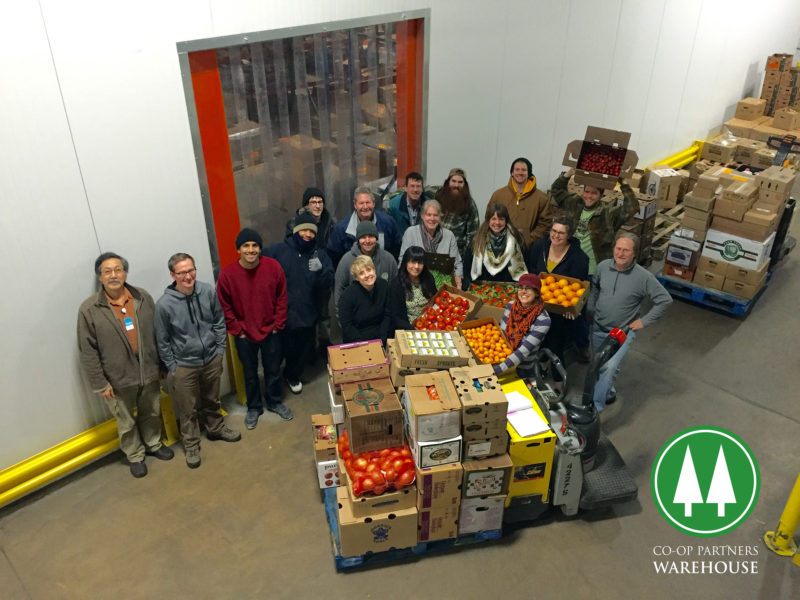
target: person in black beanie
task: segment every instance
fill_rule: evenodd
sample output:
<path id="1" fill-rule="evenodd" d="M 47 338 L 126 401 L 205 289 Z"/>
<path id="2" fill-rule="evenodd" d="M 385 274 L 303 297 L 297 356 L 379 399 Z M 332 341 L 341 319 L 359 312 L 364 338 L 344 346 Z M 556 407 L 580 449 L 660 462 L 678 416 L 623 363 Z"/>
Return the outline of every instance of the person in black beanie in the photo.
<path id="1" fill-rule="evenodd" d="M 307 187 L 303 194 L 301 207 L 297 209 L 296 214 L 286 223 L 286 236 L 292 235 L 298 220 L 303 214 L 312 216 L 317 227 L 315 239 L 315 244 L 318 251 L 327 255 L 327 245 L 331 232 L 337 221 L 325 206 L 325 200 L 323 192 L 319 189 L 314 187 Z M 331 344 L 330 328 L 331 324 L 330 299 L 332 292 L 332 282 L 328 289 L 320 292 L 317 297 L 319 318 L 317 325 L 316 342 L 320 353 L 325 354 L 327 346 Z"/>
<path id="2" fill-rule="evenodd" d="M 316 326 L 320 317 L 320 295 L 326 292 L 329 297 L 333 279 L 333 268 L 330 259 L 325 252 L 317 247 L 316 241 L 317 225 L 312 214 L 297 215 L 292 232 L 282 242 L 274 244 L 264 250 L 262 254 L 276 260 L 280 265 L 285 275 L 287 284 L 288 312 L 286 328 L 282 332 L 283 341 L 282 345 L 284 364 L 283 376 L 292 393 L 299 394 L 302 390 L 301 376 L 305 364 L 314 348 Z"/>

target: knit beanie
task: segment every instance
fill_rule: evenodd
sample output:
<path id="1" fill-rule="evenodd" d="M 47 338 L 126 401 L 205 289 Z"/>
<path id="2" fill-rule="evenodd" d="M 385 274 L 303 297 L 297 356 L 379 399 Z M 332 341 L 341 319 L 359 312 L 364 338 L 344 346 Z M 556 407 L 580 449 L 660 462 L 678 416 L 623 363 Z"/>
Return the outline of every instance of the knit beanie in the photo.
<path id="1" fill-rule="evenodd" d="M 295 221 L 295 225 L 293 229 L 293 233 L 297 233 L 304 230 L 311 230 L 316 234 L 318 230 L 315 218 L 310 214 L 306 213 L 298 216 Z"/>
<path id="2" fill-rule="evenodd" d="M 372 236 L 377 239 L 379 237 L 378 230 L 375 224 L 371 221 L 360 221 L 357 226 L 356 231 L 356 239 L 359 239 L 365 236 Z"/>
<path id="3" fill-rule="evenodd" d="M 248 242 L 253 242 L 257 244 L 261 249 L 263 245 L 262 239 L 258 232 L 252 229 L 248 228 L 244 228 L 238 233 L 236 240 L 236 245 L 237 251 L 244 244 Z"/>
<path id="4" fill-rule="evenodd" d="M 541 280 L 536 274 L 527 273 L 522 275 L 518 281 L 518 286 L 529 287 L 535 289 L 538 293 L 541 289 Z"/>
<path id="5" fill-rule="evenodd" d="M 302 206 L 308 206 L 309 200 L 313 197 L 318 197 L 322 199 L 324 204 L 325 200 L 323 192 L 317 188 L 311 187 L 307 187 L 303 194 Z"/>

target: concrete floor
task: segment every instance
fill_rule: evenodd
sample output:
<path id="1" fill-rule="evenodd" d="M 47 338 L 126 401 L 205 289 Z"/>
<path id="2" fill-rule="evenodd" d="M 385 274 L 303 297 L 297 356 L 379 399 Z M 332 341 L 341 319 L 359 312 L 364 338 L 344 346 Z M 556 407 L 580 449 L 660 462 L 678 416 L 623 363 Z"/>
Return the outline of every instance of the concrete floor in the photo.
<path id="1" fill-rule="evenodd" d="M 610 509 L 569 519 L 552 512 L 530 525 L 509 527 L 501 540 L 421 557 L 415 561 L 341 573 L 335 571 L 320 491 L 316 483 L 310 436 L 310 414 L 328 411 L 327 388 L 320 364 L 300 397 L 285 393 L 296 419 L 287 423 L 268 413 L 254 431 L 244 431 L 242 407 L 232 406 L 229 422 L 243 431 L 244 439 L 236 444 L 203 442 L 201 469 L 188 470 L 181 451 L 171 463 L 148 459 L 150 474 L 140 481 L 132 478 L 117 453 L 0 511 L 0 596 L 4 599 L 115 598 L 343 598 L 422 599 L 549 598 L 600 599 L 678 597 L 683 598 L 800 599 L 800 567 L 767 551 L 760 539 L 766 529 L 774 529 L 798 472 L 800 326 L 795 313 L 800 292 L 800 251 L 794 250 L 775 271 L 770 285 L 749 316 L 741 319 L 677 300 L 666 317 L 639 337 L 627 358 L 617 384 L 621 399 L 603 414 L 603 428 L 626 460 L 639 486 L 639 500 Z M 762 481 L 760 498 L 751 516 L 736 530 L 719 538 L 692 538 L 675 531 L 657 512 L 650 493 L 650 471 L 657 451 L 673 435 L 686 427 L 705 424 L 724 427 L 744 438 L 759 462 Z M 758 575 L 656 575 L 653 548 L 657 546 L 756 546 Z"/>

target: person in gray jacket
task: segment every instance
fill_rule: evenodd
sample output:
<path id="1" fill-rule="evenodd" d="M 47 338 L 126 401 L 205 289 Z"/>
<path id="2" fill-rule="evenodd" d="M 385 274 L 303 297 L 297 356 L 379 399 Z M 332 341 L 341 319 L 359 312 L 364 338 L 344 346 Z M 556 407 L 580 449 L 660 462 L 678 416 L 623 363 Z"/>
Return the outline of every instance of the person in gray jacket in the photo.
<path id="1" fill-rule="evenodd" d="M 84 301 L 79 309 L 77 331 L 81 367 L 93 391 L 105 401 L 112 415 L 116 418 L 120 448 L 126 456 L 133 476 L 138 478 L 146 476 L 145 454 L 151 455 L 161 460 L 170 460 L 174 455 L 173 451 L 161 443 L 161 422 L 159 374 L 159 364 L 154 329 L 154 301 L 145 290 L 127 284 L 128 261 L 113 252 L 105 252 L 96 259 L 94 268 L 102 289 Z"/>
<path id="2" fill-rule="evenodd" d="M 200 467 L 200 426 L 205 427 L 207 439 L 234 442 L 241 440 L 241 434 L 227 427 L 222 416 L 219 398 L 220 379 L 223 368 L 223 358 L 226 347 L 226 327 L 223 313 L 213 286 L 196 280 L 196 270 L 194 259 L 186 253 L 176 253 L 167 261 L 172 281 L 156 304 L 155 315 L 155 328 L 160 358 L 168 370 L 167 383 L 179 421 L 187 466 L 194 468 Z"/>
<path id="3" fill-rule="evenodd" d="M 587 305 L 587 316 L 592 324 L 590 338 L 592 351 L 596 352 L 613 328 L 629 327 L 626 342 L 600 369 L 594 393 L 594 402 L 597 410 L 601 411 L 616 400 L 615 380 L 621 363 L 640 330 L 661 318 L 672 301 L 671 296 L 652 273 L 634 262 L 639 237 L 623 231 L 617 237 L 613 251 L 613 259 L 604 260 L 598 264 Z M 646 314 L 640 316 L 642 304 L 648 300 L 653 304 Z"/>
<path id="4" fill-rule="evenodd" d="M 349 252 L 342 257 L 336 269 L 334 287 L 334 299 L 338 317 L 338 307 L 341 296 L 345 289 L 355 280 L 350 273 L 350 267 L 357 256 L 364 255 L 369 256 L 373 261 L 377 277 L 389 282 L 397 275 L 398 266 L 395 258 L 378 244 L 378 231 L 376 225 L 370 221 L 360 221 L 356 229 L 356 239 Z"/>
<path id="5" fill-rule="evenodd" d="M 407 228 L 403 236 L 400 253 L 401 258 L 407 248 L 413 246 L 422 247 L 426 253 L 446 254 L 454 259 L 454 271 L 455 285 L 459 290 L 462 286 L 463 274 L 463 264 L 455 236 L 450 230 L 440 226 L 441 212 L 441 204 L 436 200 L 431 199 L 424 202 L 421 208 L 421 221 L 418 225 Z"/>

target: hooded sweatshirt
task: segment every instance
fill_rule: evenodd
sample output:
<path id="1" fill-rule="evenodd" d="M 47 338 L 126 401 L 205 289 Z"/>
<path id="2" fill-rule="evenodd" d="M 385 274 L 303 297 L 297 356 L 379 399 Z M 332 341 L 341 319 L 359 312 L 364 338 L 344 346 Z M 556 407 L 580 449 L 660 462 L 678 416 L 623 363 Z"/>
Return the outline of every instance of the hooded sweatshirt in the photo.
<path id="1" fill-rule="evenodd" d="M 342 294 L 354 279 L 350 273 L 350 268 L 356 257 L 361 255 L 362 253 L 357 240 L 352 246 L 348 253 L 343 256 L 335 272 L 334 297 L 335 305 L 337 308 Z M 397 262 L 391 254 L 376 244 L 372 258 L 378 278 L 388 282 L 397 276 L 398 268 Z"/>
<path id="2" fill-rule="evenodd" d="M 497 190 L 493 193 L 487 206 L 487 212 L 492 204 L 497 203 L 504 204 L 508 210 L 511 222 L 519 231 L 523 237 L 526 248 L 546 235 L 551 225 L 552 214 L 547 194 L 537 188 L 535 177 L 531 176 L 528 180 L 522 194 L 517 192 L 513 178 L 509 178 L 509 183 L 504 187 Z"/>
<path id="3" fill-rule="evenodd" d="M 179 366 L 186 367 L 198 367 L 207 364 L 218 354 L 224 354 L 226 346 L 226 331 L 224 315 L 214 288 L 208 284 L 196 280 L 192 294 L 187 295 L 177 290 L 175 282 L 168 286 L 156 304 L 155 315 L 155 327 L 159 356 L 171 373 Z"/>

